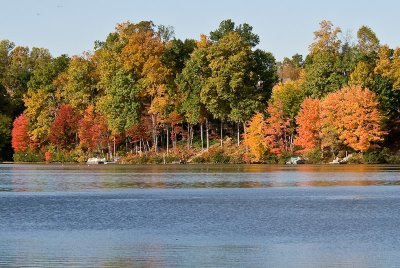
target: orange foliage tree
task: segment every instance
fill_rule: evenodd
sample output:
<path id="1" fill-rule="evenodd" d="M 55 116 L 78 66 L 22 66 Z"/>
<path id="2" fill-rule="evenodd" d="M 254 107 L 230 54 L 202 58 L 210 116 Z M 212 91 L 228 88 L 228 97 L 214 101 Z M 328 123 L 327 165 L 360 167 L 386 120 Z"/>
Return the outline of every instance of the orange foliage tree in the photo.
<path id="1" fill-rule="evenodd" d="M 22 114 L 16 118 L 13 123 L 12 136 L 12 148 L 13 148 L 15 152 L 23 152 L 27 150 L 29 146 L 30 140 L 28 132 L 29 128 L 29 121 L 28 117 L 24 114 Z"/>
<path id="2" fill-rule="evenodd" d="M 383 136 L 387 133 L 382 128 L 382 123 L 383 117 L 378 108 L 378 102 L 374 93 L 367 89 L 363 89 L 359 86 L 355 87 L 346 87 L 336 92 L 329 94 L 322 103 L 322 109 L 321 114 L 323 142 L 323 147 L 331 147 L 331 149 L 336 149 L 341 146 L 348 146 L 356 151 L 365 152 L 378 142 L 383 140 Z"/>
<path id="3" fill-rule="evenodd" d="M 264 117 L 262 113 L 257 113 L 248 121 L 246 133 L 244 135 L 244 145 L 248 147 L 251 154 L 254 158 L 255 163 L 256 162 L 260 161 L 266 152 L 267 148 L 264 142 L 264 134 L 265 122 Z"/>
<path id="4" fill-rule="evenodd" d="M 308 153 L 316 149 L 320 148 L 321 144 L 320 132 L 321 130 L 321 122 L 320 118 L 321 108 L 321 101 L 317 99 L 306 98 L 301 105 L 300 110 L 296 118 L 297 126 L 298 124 L 297 131 L 298 136 L 295 139 L 293 143 L 301 148 L 300 152 Z"/>
<path id="5" fill-rule="evenodd" d="M 293 129 L 291 128 L 290 123 L 291 119 L 284 114 L 283 109 L 283 105 L 280 100 L 276 100 L 268 105 L 267 110 L 269 116 L 266 121 L 266 124 L 264 128 L 264 133 L 265 137 L 264 141 L 268 148 L 271 153 L 276 155 L 280 157 L 286 152 L 290 151 L 291 149 Z"/>

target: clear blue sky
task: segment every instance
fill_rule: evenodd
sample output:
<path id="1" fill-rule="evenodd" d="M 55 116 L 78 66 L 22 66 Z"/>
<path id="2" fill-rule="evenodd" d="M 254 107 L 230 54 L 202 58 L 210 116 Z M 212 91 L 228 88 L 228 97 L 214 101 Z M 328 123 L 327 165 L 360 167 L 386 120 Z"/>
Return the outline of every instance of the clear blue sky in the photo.
<path id="1" fill-rule="evenodd" d="M 95 40 L 105 40 L 107 34 L 113 31 L 116 24 L 129 20 L 133 22 L 138 22 L 142 20 L 151 20 L 156 24 L 172 25 L 175 29 L 176 37 L 181 39 L 190 38 L 198 39 L 199 34 L 203 33 L 207 34 L 218 27 L 220 21 L 230 18 L 238 24 L 246 22 L 254 27 L 253 31 L 260 36 L 260 43 L 259 48 L 272 52 L 278 60 L 296 53 L 307 54 L 308 48 L 313 39 L 313 31 L 318 30 L 320 20 L 327 19 L 332 21 L 335 26 L 340 26 L 344 32 L 350 31 L 355 36 L 358 28 L 363 25 L 367 25 L 373 29 L 382 43 L 394 47 L 400 46 L 400 14 L 400 1 L 390 0 L 338 0 L 334 1 L 298 0 L 278 0 L 274 1 L 266 0 L 199 0 L 195 1 L 173 0 L 149 0 L 145 1 L 113 0 L 14 0 L 1 3 L 0 22 L 0 39 L 9 39 L 18 45 L 42 47 L 48 48 L 53 55 L 57 56 L 63 53 L 73 55 L 92 50 Z"/>

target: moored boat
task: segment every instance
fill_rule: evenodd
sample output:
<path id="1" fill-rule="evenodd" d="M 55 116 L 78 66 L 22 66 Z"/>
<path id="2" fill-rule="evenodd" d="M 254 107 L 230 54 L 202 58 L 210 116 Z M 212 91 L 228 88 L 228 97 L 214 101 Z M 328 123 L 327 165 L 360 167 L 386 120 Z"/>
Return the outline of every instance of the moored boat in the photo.
<path id="1" fill-rule="evenodd" d="M 106 163 L 106 159 L 105 158 L 91 157 L 93 158 L 89 158 L 87 161 L 87 164 L 104 164 Z"/>

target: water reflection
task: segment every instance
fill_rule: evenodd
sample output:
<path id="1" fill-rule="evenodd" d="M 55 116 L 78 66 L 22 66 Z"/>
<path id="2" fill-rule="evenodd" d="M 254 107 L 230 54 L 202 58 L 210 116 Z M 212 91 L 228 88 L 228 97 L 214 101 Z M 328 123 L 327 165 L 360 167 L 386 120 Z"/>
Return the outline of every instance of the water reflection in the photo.
<path id="1" fill-rule="evenodd" d="M 16 165 L 0 165 L 0 191 L 33 192 L 60 192 L 98 190 L 165 188 L 254 188 L 277 187 L 314 187 L 351 186 L 396 186 L 400 184 L 400 166 L 370 165 L 306 165 L 290 166 L 268 165 L 145 165 L 141 166 L 105 165 L 94 166 L 80 165 Z"/>
<path id="2" fill-rule="evenodd" d="M 0 165 L 0 267 L 286 267 L 397 267 L 400 262 L 400 239 L 398 227 L 400 222 L 400 169 L 396 166 L 282 166 L 252 165 L 210 166 L 123 166 L 48 165 Z"/>

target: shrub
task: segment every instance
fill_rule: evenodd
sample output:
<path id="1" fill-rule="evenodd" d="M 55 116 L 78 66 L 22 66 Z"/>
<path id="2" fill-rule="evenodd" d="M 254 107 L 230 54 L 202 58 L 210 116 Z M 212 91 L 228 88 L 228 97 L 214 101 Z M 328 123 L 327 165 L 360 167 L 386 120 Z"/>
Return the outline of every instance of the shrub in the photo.
<path id="1" fill-rule="evenodd" d="M 204 163 L 208 162 L 207 159 L 203 156 L 197 156 L 199 157 L 195 157 L 192 159 L 192 163 Z"/>
<path id="2" fill-rule="evenodd" d="M 211 155 L 211 162 L 214 163 L 229 163 L 230 159 L 230 156 L 226 155 L 225 155 L 223 151 L 217 151 L 215 154 Z"/>
<path id="3" fill-rule="evenodd" d="M 13 156 L 14 161 L 17 162 L 40 162 L 44 161 L 44 154 L 41 152 L 39 151 L 27 150 L 24 152 L 15 152 Z"/>
<path id="4" fill-rule="evenodd" d="M 309 151 L 311 152 L 304 153 L 304 157 L 306 158 L 306 163 L 309 164 L 318 164 L 323 162 L 322 152 L 319 148 Z"/>

